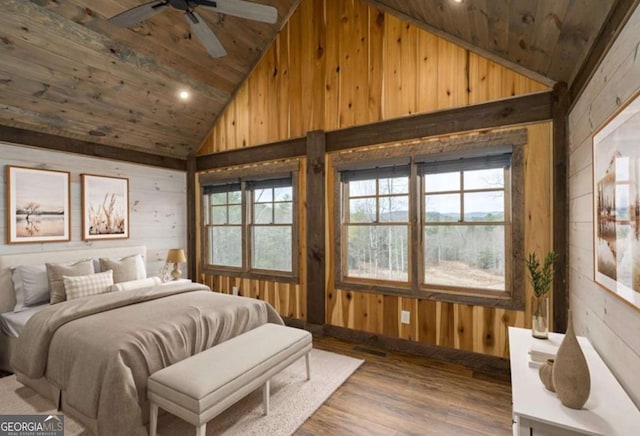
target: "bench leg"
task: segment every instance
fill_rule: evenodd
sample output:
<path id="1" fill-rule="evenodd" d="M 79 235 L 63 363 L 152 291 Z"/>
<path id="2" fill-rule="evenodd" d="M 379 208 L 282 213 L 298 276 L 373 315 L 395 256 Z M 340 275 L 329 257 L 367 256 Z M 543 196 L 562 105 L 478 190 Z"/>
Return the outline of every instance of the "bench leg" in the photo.
<path id="1" fill-rule="evenodd" d="M 306 371 L 307 375 L 307 380 L 310 380 L 311 376 L 310 359 L 310 353 L 307 353 L 305 356 Z"/>
<path id="2" fill-rule="evenodd" d="M 264 414 L 266 417 L 269 413 L 270 388 L 270 380 L 267 380 L 264 385 L 263 388 L 263 408 Z"/>
<path id="3" fill-rule="evenodd" d="M 205 436 L 206 434 L 206 423 L 198 427 L 196 427 L 196 436 Z"/>
<path id="4" fill-rule="evenodd" d="M 151 403 L 150 406 L 150 421 L 149 425 L 150 427 L 150 431 L 149 429 L 150 436 L 156 436 L 157 428 L 158 409 L 158 405 Z"/>

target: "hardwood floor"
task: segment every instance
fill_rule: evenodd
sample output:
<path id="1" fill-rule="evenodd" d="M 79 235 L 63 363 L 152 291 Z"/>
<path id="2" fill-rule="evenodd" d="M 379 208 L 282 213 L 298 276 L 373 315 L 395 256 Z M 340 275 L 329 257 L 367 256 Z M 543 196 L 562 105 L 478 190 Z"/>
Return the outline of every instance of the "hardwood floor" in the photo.
<path id="1" fill-rule="evenodd" d="M 314 347 L 363 359 L 366 361 L 297 432 L 297 436 L 358 434 L 367 435 L 512 435 L 511 410 L 511 387 L 508 374 L 500 375 L 479 374 L 468 368 L 432 359 L 400 353 L 390 352 L 332 338 L 314 339 Z"/>

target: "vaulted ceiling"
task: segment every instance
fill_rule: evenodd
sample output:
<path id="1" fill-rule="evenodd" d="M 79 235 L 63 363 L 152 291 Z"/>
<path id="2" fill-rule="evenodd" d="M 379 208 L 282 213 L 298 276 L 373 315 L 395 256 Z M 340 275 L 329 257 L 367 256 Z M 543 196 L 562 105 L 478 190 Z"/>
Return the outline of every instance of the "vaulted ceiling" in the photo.
<path id="1" fill-rule="evenodd" d="M 211 58 L 196 38 L 191 37 L 189 24 L 178 9 L 168 8 L 133 28 L 120 28 L 107 19 L 149 0 L 0 0 L 0 124 L 6 125 L 157 154 L 184 158 L 188 153 L 197 149 L 219 113 L 279 31 L 299 0 L 255 0 L 278 8 L 278 21 L 273 25 L 210 12 L 202 8 L 197 10 L 227 50 L 227 57 Z M 190 93 L 189 101 L 181 101 L 177 96 L 183 89 Z"/>
<path id="2" fill-rule="evenodd" d="M 399 15 L 439 35 L 444 36 L 493 59 L 502 59 L 520 71 L 528 70 L 554 82 L 562 81 L 570 83 L 584 60 L 615 0 L 465 0 L 458 2 L 451 0 L 422 1 L 418 0 L 367 0 L 373 4 Z"/>
<path id="3" fill-rule="evenodd" d="M 181 11 L 169 8 L 133 28 L 116 27 L 108 18 L 149 0 L 0 0 L 0 125 L 46 133 L 165 156 L 183 158 L 197 149 L 220 113 L 301 0 L 253 0 L 278 8 L 278 22 L 267 24 L 198 9 L 200 14 L 227 50 L 228 56 L 213 59 L 191 33 Z M 551 83 L 558 81 L 571 82 L 585 58 L 613 4 L 613 0 L 465 0 L 460 3 L 449 0 L 367 0 L 380 8 L 538 79 Z M 189 101 L 181 101 L 177 94 L 184 89 L 190 93 Z"/>

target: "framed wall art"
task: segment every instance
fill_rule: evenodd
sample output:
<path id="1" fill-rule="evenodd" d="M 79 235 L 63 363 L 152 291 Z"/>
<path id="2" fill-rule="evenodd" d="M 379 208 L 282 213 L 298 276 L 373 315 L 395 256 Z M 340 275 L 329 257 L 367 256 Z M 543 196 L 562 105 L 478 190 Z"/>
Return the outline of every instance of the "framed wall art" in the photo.
<path id="1" fill-rule="evenodd" d="M 593 138 L 594 258 L 594 281 L 640 309 L 640 91 L 634 96 L 603 125 Z"/>
<path id="2" fill-rule="evenodd" d="M 82 240 L 118 239 L 129 237 L 129 217 L 128 178 L 122 178 L 85 174 L 81 174 L 82 188 Z"/>
<path id="3" fill-rule="evenodd" d="M 52 242 L 70 241 L 70 172 L 11 166 L 6 166 L 7 194 L 7 240 L 8 244 L 21 243 Z"/>

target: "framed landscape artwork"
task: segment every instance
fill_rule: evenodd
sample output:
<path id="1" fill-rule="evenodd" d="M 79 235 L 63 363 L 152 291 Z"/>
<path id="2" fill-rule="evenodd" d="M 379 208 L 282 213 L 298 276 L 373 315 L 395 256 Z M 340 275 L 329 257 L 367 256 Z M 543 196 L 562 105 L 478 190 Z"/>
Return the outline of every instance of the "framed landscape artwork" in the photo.
<path id="1" fill-rule="evenodd" d="M 129 237 L 129 216 L 128 179 L 94 175 L 82 174 L 82 230 L 83 240 L 116 239 Z"/>
<path id="2" fill-rule="evenodd" d="M 6 166 L 7 192 L 7 240 L 8 244 L 19 243 L 57 242 L 70 240 L 70 176 L 69 172 L 20 167 L 16 166 Z"/>
<path id="3" fill-rule="evenodd" d="M 595 281 L 636 307 L 640 309 L 640 91 L 610 119 L 596 134 L 593 141 L 593 159 L 594 243 L 594 261 Z"/>

